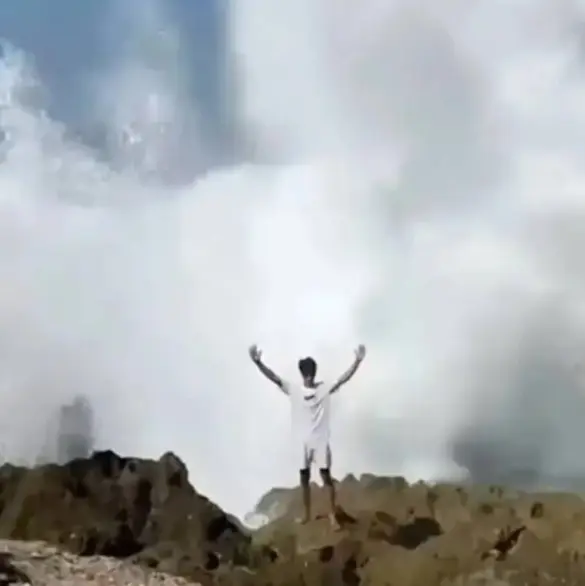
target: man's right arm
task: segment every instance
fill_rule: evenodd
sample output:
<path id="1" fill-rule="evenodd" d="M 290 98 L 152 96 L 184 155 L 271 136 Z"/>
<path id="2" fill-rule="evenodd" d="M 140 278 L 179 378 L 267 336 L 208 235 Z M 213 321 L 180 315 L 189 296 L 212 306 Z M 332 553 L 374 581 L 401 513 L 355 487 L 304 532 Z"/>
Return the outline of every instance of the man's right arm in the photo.
<path id="1" fill-rule="evenodd" d="M 258 368 L 261 373 L 272 382 L 284 390 L 284 381 L 267 366 L 259 359 L 253 361 Z"/>
<path id="2" fill-rule="evenodd" d="M 250 348 L 250 356 L 253 362 L 257 367 L 262 374 L 269 380 L 276 385 L 286 394 L 288 394 L 288 389 L 285 381 L 266 365 L 262 362 L 261 358 L 261 354 L 259 350 L 254 346 Z"/>

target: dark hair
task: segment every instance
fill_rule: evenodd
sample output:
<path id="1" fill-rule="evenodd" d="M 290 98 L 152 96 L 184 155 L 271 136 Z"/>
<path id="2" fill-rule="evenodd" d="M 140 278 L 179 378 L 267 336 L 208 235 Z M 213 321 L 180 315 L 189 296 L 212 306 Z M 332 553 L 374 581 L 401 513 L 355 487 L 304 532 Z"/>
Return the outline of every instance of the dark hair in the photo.
<path id="1" fill-rule="evenodd" d="M 317 364 L 315 360 L 311 357 L 306 357 L 299 360 L 298 365 L 299 369 L 301 373 L 304 378 L 313 378 L 316 376 L 317 368 Z"/>

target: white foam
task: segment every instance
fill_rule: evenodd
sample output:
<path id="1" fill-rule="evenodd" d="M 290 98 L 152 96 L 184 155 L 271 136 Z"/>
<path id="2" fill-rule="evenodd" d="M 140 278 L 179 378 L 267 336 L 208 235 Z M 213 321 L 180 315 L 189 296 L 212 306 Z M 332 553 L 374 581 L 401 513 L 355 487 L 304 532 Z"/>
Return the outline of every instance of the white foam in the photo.
<path id="1" fill-rule="evenodd" d="M 189 73 L 171 22 L 146 1 L 133 9 L 151 11 L 129 33 L 141 40 L 108 69 L 92 72 L 94 102 L 87 102 L 87 111 L 110 126 L 109 166 L 71 139 L 39 109 L 34 77 L 22 53 L 9 53 L 0 66 L 0 126 L 7 135 L 0 167 L 0 348 L 2 401 L 0 433 L 5 457 L 34 460 L 43 447 L 47 415 L 81 390 L 93 400 L 98 444 L 127 453 L 157 456 L 171 448 L 187 461 L 194 486 L 231 511 L 242 515 L 270 486 L 296 483 L 296 465 L 291 464 L 286 401 L 256 373 L 245 352 L 250 343 L 260 343 L 268 363 L 285 376 L 294 376 L 297 357 L 313 352 L 326 378 L 345 370 L 357 342 L 367 343 L 369 355 L 356 380 L 338 396 L 334 425 L 335 474 L 368 472 L 436 477 L 470 466 L 469 443 L 479 437 L 482 448 L 504 467 L 528 464 L 543 473 L 581 473 L 583 401 L 583 241 L 582 230 L 584 86 L 571 13 L 544 2 L 436 2 L 296 0 L 232 0 L 228 41 L 238 54 L 235 113 L 255 160 L 212 170 L 184 187 L 166 179 L 175 162 L 191 152 L 195 168 L 209 155 L 198 129 L 198 112 L 182 83 Z M 159 28 L 171 39 L 151 63 L 152 49 L 160 45 Z"/>

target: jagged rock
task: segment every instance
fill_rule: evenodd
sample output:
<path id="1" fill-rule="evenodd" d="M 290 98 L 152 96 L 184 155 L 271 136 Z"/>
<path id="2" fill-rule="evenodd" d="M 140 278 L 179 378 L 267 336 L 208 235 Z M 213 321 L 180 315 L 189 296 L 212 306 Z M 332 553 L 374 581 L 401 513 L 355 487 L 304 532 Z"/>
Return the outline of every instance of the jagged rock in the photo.
<path id="1" fill-rule="evenodd" d="M 188 481 L 187 471 L 181 460 L 169 452 L 158 461 L 124 458 L 110 451 L 94 452 L 90 458 L 74 460 L 63 465 L 51 464 L 29 469 L 7 465 L 0 467 L 0 537 L 23 540 L 40 540 L 59 545 L 82 556 L 102 555 L 117 558 L 130 558 L 154 568 L 163 568 L 170 572 L 193 576 L 213 570 L 224 564 L 244 564 L 249 558 L 250 537 L 225 512 L 195 491 Z"/>
<path id="2" fill-rule="evenodd" d="M 198 586 L 199 583 L 148 569 L 126 561 L 100 556 L 78 556 L 39 541 L 27 542 L 12 540 L 0 540 L 0 585 L 16 584 L 40 586 L 72 585 L 79 586 L 102 586 L 109 584 L 120 586 L 135 586 L 147 584 L 151 586 Z"/>
<path id="3" fill-rule="evenodd" d="M 402 478 L 365 476 L 347 477 L 338 483 L 340 531 L 333 532 L 327 519 L 324 495 L 314 486 L 316 519 L 303 526 L 293 521 L 301 512 L 302 499 L 299 490 L 275 489 L 260 501 L 259 508 L 278 518 L 251 534 L 237 521 L 191 487 L 186 467 L 176 455 L 167 452 L 157 461 L 121 457 L 109 450 L 62 465 L 52 464 L 29 469 L 6 465 L 0 467 L 0 537 L 45 541 L 78 555 L 74 567 L 84 567 L 80 560 L 95 560 L 100 567 L 113 564 L 104 560 L 123 560 L 124 573 L 139 567 L 144 571 L 180 575 L 202 586 L 380 586 L 390 584 L 405 586 L 461 586 L 491 584 L 506 586 L 585 583 L 585 502 L 578 494 L 531 494 L 496 486 L 429 485 L 422 482 L 410 485 Z M 54 571 L 41 559 L 24 565 L 0 557 L 0 580 L 37 580 L 42 571 Z M 73 554 L 48 554 L 52 564 L 62 564 Z"/>
<path id="4" fill-rule="evenodd" d="M 16 566 L 13 562 L 13 555 L 7 552 L 3 553 L 0 553 L 0 586 L 6 586 L 20 584 L 31 584 L 32 581 L 28 574 Z"/>
<path id="5" fill-rule="evenodd" d="M 264 515 L 269 520 L 275 519 L 283 515 L 286 511 L 291 491 L 285 488 L 280 487 L 278 488 L 274 488 L 263 496 L 257 504 L 254 512 L 255 514 Z"/>
<path id="6" fill-rule="evenodd" d="M 278 558 L 261 574 L 266 583 L 277 585 L 303 584 L 310 586 L 328 583 L 343 586 L 379 586 L 390 584 L 405 586 L 466 586 L 472 584 L 496 584 L 506 586 L 561 583 L 576 584 L 585 582 L 585 501 L 577 495 L 557 494 L 530 494 L 495 486 L 466 487 L 446 484 L 432 486 L 421 483 L 410 485 L 402 478 L 377 478 L 369 475 L 356 479 L 350 476 L 338 484 L 339 501 L 347 511 L 339 510 L 346 519 L 340 532 L 332 532 L 324 515 L 326 510 L 323 495 L 314 487 L 317 519 L 306 525 L 297 525 L 291 520 L 300 514 L 302 500 L 298 490 L 279 490 L 277 502 L 282 516 L 254 533 L 254 541 L 274 551 Z M 275 507 L 273 491 L 270 504 Z"/>

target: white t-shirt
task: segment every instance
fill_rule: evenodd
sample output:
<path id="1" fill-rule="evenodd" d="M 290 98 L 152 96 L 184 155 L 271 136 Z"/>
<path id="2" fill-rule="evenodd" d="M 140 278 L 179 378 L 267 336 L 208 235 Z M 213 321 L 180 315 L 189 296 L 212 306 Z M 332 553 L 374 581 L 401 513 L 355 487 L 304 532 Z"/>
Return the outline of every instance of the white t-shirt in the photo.
<path id="1" fill-rule="evenodd" d="M 314 388 L 305 387 L 302 383 L 285 383 L 284 390 L 290 398 L 291 402 L 293 421 L 293 435 L 297 441 L 310 445 L 328 444 L 330 437 L 330 421 L 331 385 L 320 383 Z"/>

